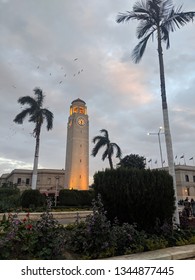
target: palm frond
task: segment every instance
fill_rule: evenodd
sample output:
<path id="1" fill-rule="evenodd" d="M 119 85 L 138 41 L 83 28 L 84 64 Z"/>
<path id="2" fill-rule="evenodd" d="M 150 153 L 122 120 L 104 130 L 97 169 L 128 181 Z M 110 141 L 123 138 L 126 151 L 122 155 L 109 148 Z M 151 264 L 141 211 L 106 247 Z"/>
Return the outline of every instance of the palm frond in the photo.
<path id="1" fill-rule="evenodd" d="M 142 1 L 138 2 L 138 0 L 133 6 L 133 11 L 137 13 L 147 13 L 149 14 L 147 2 L 148 1 L 144 2 L 146 1 Z"/>
<path id="2" fill-rule="evenodd" d="M 108 149 L 106 149 L 103 154 L 102 157 L 103 162 L 108 156 Z"/>
<path id="3" fill-rule="evenodd" d="M 147 35 L 147 33 L 151 31 L 151 28 L 153 32 L 156 30 L 153 22 L 149 20 L 147 21 L 141 21 L 138 26 L 136 32 L 137 37 L 138 39 L 142 38 L 142 37 Z"/>
<path id="4" fill-rule="evenodd" d="M 127 11 L 126 13 L 119 13 L 116 20 L 117 23 L 126 22 L 127 22 L 132 19 L 133 20 L 143 20 L 147 21 L 149 18 L 148 14 L 144 14 L 132 12 Z"/>
<path id="5" fill-rule="evenodd" d="M 95 136 L 92 140 L 93 143 L 95 143 L 100 140 L 101 140 L 103 136 Z"/>
<path id="6" fill-rule="evenodd" d="M 148 40 L 153 33 L 152 31 L 150 34 L 145 37 L 143 37 L 145 38 L 141 40 L 134 49 L 132 53 L 132 59 L 135 63 L 139 63 L 145 51 L 145 50 Z"/>
<path id="7" fill-rule="evenodd" d="M 48 131 L 52 129 L 53 127 L 53 119 L 54 117 L 52 112 L 47 109 L 43 109 L 42 112 L 42 113 L 45 118 L 47 122 L 47 129 Z"/>
<path id="8" fill-rule="evenodd" d="M 111 143 L 113 144 L 113 148 L 117 149 L 116 150 L 116 156 L 117 158 L 121 158 L 122 156 L 122 152 L 120 148 L 116 143 Z"/>
<path id="9" fill-rule="evenodd" d="M 21 124 L 22 124 L 24 120 L 27 116 L 27 115 L 31 115 L 32 113 L 32 109 L 30 108 L 26 108 L 28 109 L 25 109 L 17 115 L 13 121 L 16 123 Z"/>
<path id="10" fill-rule="evenodd" d="M 172 32 L 176 30 L 176 28 L 179 28 L 183 26 L 189 22 L 194 20 L 195 14 L 195 12 L 181 12 L 181 8 L 183 7 L 179 7 L 175 12 L 173 9 L 171 10 L 169 15 L 166 19 L 162 24 L 162 25 L 166 27 L 168 31 L 172 31 Z"/>
<path id="11" fill-rule="evenodd" d="M 41 108 L 43 104 L 43 101 L 45 96 L 43 94 L 42 90 L 39 88 L 35 88 L 34 91 L 35 96 L 36 94 L 37 100 L 37 105 Z"/>
<path id="12" fill-rule="evenodd" d="M 32 107 L 36 107 L 36 100 L 30 96 L 22 96 L 24 97 L 20 97 L 18 100 L 18 104 L 19 102 L 22 106 L 23 105 L 27 104 Z"/>
<path id="13" fill-rule="evenodd" d="M 165 1 L 161 1 L 160 10 L 160 17 L 161 19 L 169 17 L 169 15 L 171 10 L 174 10 L 174 6 L 172 0 L 163 0 Z"/>
<path id="14" fill-rule="evenodd" d="M 95 146 L 92 150 L 92 156 L 94 156 L 95 157 L 100 149 L 101 148 L 106 145 L 107 145 L 107 141 L 106 141 L 105 137 L 101 137 L 98 141 Z M 93 137 L 96 138 L 98 137 Z"/>
<path id="15" fill-rule="evenodd" d="M 102 129 L 99 131 L 105 135 L 103 136 L 109 140 L 109 138 L 108 131 L 106 129 Z"/>

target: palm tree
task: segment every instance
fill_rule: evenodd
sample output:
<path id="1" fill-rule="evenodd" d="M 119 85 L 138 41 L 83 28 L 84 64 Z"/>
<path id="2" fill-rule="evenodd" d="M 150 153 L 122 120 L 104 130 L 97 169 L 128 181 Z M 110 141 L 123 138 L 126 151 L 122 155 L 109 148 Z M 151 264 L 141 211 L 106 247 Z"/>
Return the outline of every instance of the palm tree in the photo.
<path id="1" fill-rule="evenodd" d="M 49 109 L 43 108 L 42 109 L 44 98 L 45 97 L 43 94 L 41 89 L 37 88 L 34 89 L 35 98 L 28 96 L 20 97 L 17 102 L 23 105 L 27 104 L 29 106 L 23 110 L 15 117 L 14 122 L 19 124 L 23 124 L 24 119 L 29 115 L 29 122 L 33 122 L 35 125 L 35 127 L 33 131 L 33 136 L 35 137 L 36 141 L 34 159 L 33 171 L 32 180 L 32 189 L 36 189 L 37 181 L 38 158 L 39 156 L 40 136 L 42 124 L 43 124 L 44 120 L 46 120 L 47 124 L 47 129 L 48 131 L 52 129 L 53 125 L 53 113 L 48 110 Z"/>
<path id="2" fill-rule="evenodd" d="M 138 20 L 139 24 L 137 28 L 137 38 L 141 40 L 134 49 L 132 54 L 132 58 L 135 63 L 139 63 L 143 55 L 146 48 L 147 43 L 150 38 L 155 38 L 154 35 L 156 35 L 157 41 L 157 46 L 159 63 L 160 79 L 162 106 L 165 136 L 167 155 L 168 160 L 169 172 L 173 178 L 173 183 L 175 192 L 176 202 L 176 208 L 173 219 L 175 223 L 179 224 L 179 218 L 177 206 L 177 195 L 175 174 L 174 161 L 170 128 L 169 123 L 168 109 L 166 95 L 165 79 L 164 66 L 163 53 L 162 42 L 166 43 L 167 50 L 170 46 L 169 32 L 172 32 L 188 23 L 188 22 L 193 21 L 194 15 L 195 17 L 195 12 L 182 12 L 182 6 L 176 9 L 175 8 L 171 0 L 147 0 L 145 1 L 136 2 L 133 7 L 133 11 L 128 12 L 124 13 L 120 13 L 117 18 L 117 23 L 126 22 L 132 19 L 133 20 Z"/>
<path id="3" fill-rule="evenodd" d="M 104 134 L 103 136 L 99 135 L 100 136 L 95 136 L 92 141 L 95 145 L 96 144 L 94 148 L 92 150 L 92 155 L 95 157 L 101 148 L 105 146 L 106 148 L 102 156 L 102 159 L 104 162 L 105 158 L 108 158 L 110 167 L 110 169 L 113 169 L 113 166 L 112 157 L 114 153 L 115 148 L 116 150 L 116 157 L 120 159 L 121 159 L 122 153 L 120 147 L 115 143 L 110 142 L 108 131 L 104 129 L 103 129 L 99 131 Z"/>

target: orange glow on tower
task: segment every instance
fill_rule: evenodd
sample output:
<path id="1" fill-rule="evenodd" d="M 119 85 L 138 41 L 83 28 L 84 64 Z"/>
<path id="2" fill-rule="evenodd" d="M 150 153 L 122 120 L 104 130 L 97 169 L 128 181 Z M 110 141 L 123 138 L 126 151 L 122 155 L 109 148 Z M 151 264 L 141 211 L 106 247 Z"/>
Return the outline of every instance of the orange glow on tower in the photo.
<path id="1" fill-rule="evenodd" d="M 65 175 L 65 188 L 72 189 L 84 190 L 88 190 L 89 186 L 89 123 L 88 119 L 86 103 L 80 99 L 76 99 L 71 103 L 70 110 L 70 115 L 68 119 L 67 130 L 66 158 Z"/>

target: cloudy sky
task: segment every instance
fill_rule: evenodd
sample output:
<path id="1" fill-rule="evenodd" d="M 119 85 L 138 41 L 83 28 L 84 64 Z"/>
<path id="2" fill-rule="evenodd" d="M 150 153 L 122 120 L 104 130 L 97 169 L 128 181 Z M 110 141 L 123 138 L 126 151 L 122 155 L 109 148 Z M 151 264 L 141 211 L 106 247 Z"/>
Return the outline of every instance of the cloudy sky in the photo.
<path id="1" fill-rule="evenodd" d="M 35 140 L 31 135 L 34 126 L 26 120 L 22 125 L 18 125 L 13 122 L 14 117 L 21 111 L 21 107 L 17 102 L 19 97 L 27 95 L 33 96 L 34 87 L 40 87 L 46 96 L 44 105 L 54 113 L 54 127 L 52 131 L 47 132 L 44 125 L 42 132 L 40 151 L 39 168 L 65 168 L 66 130 L 70 104 L 75 98 L 82 98 L 87 104 L 90 124 L 90 154 L 93 147 L 92 138 L 100 133 L 100 129 L 108 129 L 110 140 L 120 146 L 124 156 L 132 153 L 145 156 L 149 167 L 160 166 L 160 155 L 157 135 L 147 135 L 148 132 L 157 133 L 162 122 L 161 98 L 160 94 L 157 51 L 156 42 L 149 42 L 148 47 L 142 60 L 139 64 L 134 64 L 131 59 L 131 52 L 137 43 L 135 34 L 137 23 L 132 21 L 128 24 L 116 24 L 117 13 L 131 10 L 135 0 L 0 0 L 0 102 L 1 106 L 0 115 L 0 175 L 9 172 L 15 168 L 32 168 L 34 154 Z M 180 158 L 184 153 L 186 164 L 194 165 L 194 161 L 188 159 L 195 156 L 195 39 L 195 23 L 190 23 L 171 35 L 171 48 L 164 52 L 168 104 L 174 153 L 178 163 L 184 164 L 184 160 Z M 94 158 L 90 155 L 90 176 L 91 180 L 95 172 L 109 166 L 107 161 L 101 161 L 102 150 L 98 156 Z M 173 0 L 177 7 L 183 4 L 183 11 L 195 11 L 195 0 Z M 167 164 L 164 136 L 162 133 L 161 140 L 163 158 Z M 153 163 L 148 163 L 151 158 Z"/>

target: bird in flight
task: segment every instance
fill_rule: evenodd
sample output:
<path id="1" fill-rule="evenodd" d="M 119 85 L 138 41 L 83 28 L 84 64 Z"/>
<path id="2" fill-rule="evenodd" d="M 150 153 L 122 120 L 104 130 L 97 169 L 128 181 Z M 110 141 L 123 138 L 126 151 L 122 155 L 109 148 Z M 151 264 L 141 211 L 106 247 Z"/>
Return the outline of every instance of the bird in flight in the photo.
<path id="1" fill-rule="evenodd" d="M 58 83 L 61 84 L 63 82 L 61 81 Z"/>
<path id="2" fill-rule="evenodd" d="M 78 58 L 75 58 L 74 61 L 78 60 Z"/>

